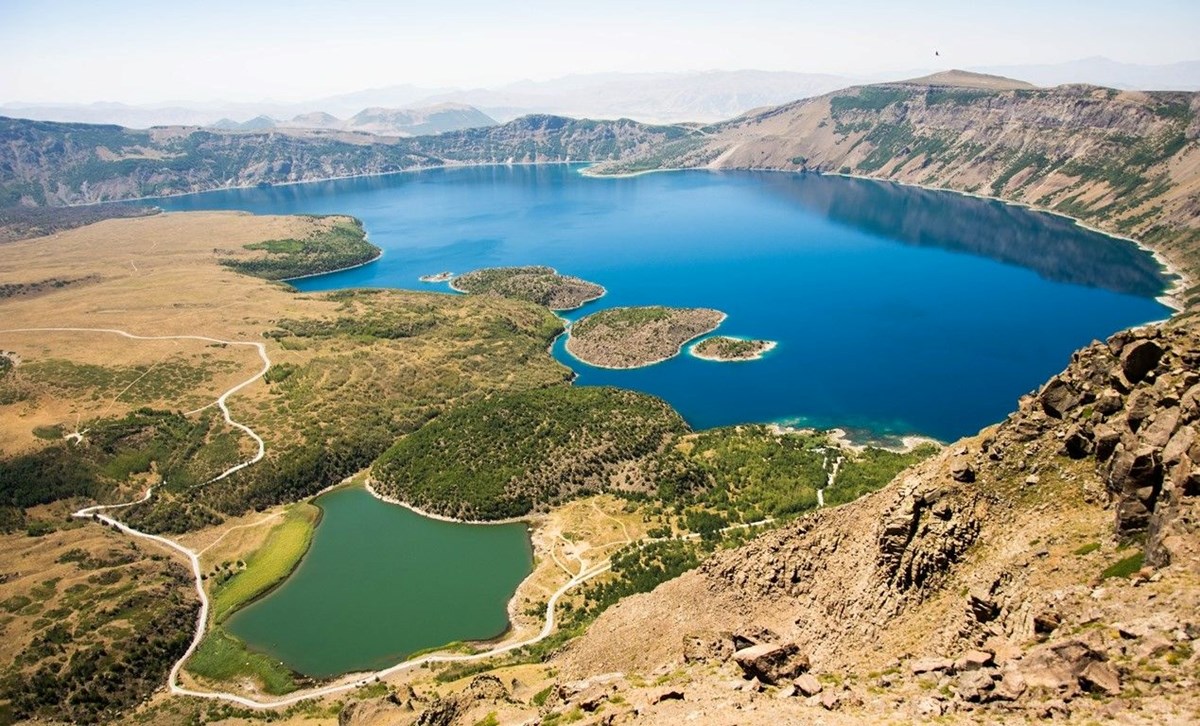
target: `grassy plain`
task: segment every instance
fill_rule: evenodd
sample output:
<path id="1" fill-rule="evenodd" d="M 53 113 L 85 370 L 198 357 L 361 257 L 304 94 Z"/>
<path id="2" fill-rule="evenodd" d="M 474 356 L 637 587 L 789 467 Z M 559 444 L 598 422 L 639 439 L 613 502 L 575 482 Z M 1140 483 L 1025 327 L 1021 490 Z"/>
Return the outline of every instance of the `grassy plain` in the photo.
<path id="1" fill-rule="evenodd" d="M 296 676 L 285 666 L 266 655 L 249 650 L 242 642 L 230 636 L 218 627 L 210 631 L 187 663 L 186 668 L 189 673 L 218 685 L 239 682 L 249 679 L 253 681 L 257 690 L 274 695 L 284 694 L 297 689 Z"/>
<path id="2" fill-rule="evenodd" d="M 298 503 L 289 508 L 282 521 L 272 528 L 265 542 L 242 561 L 245 567 L 239 568 L 233 563 L 234 574 L 221 584 L 213 586 L 211 607 L 213 621 L 219 624 L 239 608 L 264 594 L 281 582 L 295 569 L 309 548 L 320 514 L 319 508 L 309 503 Z M 219 572 L 229 570 L 218 565 L 209 576 L 210 581 L 220 576 Z"/>

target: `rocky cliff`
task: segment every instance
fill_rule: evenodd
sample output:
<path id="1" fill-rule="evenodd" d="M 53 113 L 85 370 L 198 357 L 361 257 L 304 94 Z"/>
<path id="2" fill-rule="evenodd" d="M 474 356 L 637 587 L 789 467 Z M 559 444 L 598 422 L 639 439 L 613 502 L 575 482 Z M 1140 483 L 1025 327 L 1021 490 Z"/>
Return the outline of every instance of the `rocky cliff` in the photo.
<path id="1" fill-rule="evenodd" d="M 499 126 L 400 139 L 358 134 L 305 130 L 232 133 L 188 127 L 170 127 L 136 130 L 113 126 L 32 121 L 0 117 L 0 207 L 15 205 L 62 205 L 166 195 L 232 187 L 295 182 L 402 171 L 407 169 L 463 164 L 610 160 L 641 152 L 688 134 L 686 128 L 650 126 L 631 121 L 589 121 L 550 116 L 527 116 Z"/>
<path id="2" fill-rule="evenodd" d="M 756 112 L 699 130 L 695 135 L 598 167 L 597 173 L 626 173 L 658 168 L 750 168 L 852 174 L 994 196 L 1064 213 L 1113 232 L 1134 236 L 1160 251 L 1194 278 L 1200 264 L 1200 93 L 1135 92 L 1080 85 L 1041 89 L 995 77 L 951 72 L 908 82 L 857 87 Z"/>
<path id="3" fill-rule="evenodd" d="M 1193 649 L 1200 637 L 1200 484 L 1200 333 L 1181 325 L 1124 332 L 1078 352 L 1068 369 L 1028 396 L 1006 421 L 904 473 L 886 489 L 842 507 L 820 512 L 708 560 L 700 569 L 612 607 L 559 660 L 565 685 L 612 672 L 640 674 L 622 682 L 627 703 L 643 705 L 635 717 L 664 724 L 682 715 L 674 704 L 651 704 L 639 678 L 656 674 L 687 673 L 682 699 L 715 722 L 809 719 L 833 709 L 852 720 L 889 714 L 902 719 L 954 714 L 987 719 L 1007 713 L 1030 719 L 1053 714 L 1095 717 L 1127 715 L 1138 709 L 1169 721 L 1200 706 L 1191 687 L 1200 664 Z"/>

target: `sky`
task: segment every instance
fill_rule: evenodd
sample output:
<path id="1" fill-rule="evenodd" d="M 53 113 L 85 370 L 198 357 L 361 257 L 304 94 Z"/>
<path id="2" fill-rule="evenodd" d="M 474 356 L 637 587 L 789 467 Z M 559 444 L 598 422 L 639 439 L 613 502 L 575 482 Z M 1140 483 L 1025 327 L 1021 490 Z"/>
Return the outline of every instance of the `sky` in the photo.
<path id="1" fill-rule="evenodd" d="M 861 76 L 918 69 L 1064 62 L 1099 55 L 1130 63 L 1161 64 L 1200 58 L 1200 1 L 1140 0 L 1136 2 L 1027 0 L 952 2 L 737 0 L 670 2 L 615 0 L 482 0 L 323 0 L 203 0 L 183 3 L 172 0 L 0 0 L 0 102 L 94 102 L 156 103 L 175 100 L 296 101 L 401 83 L 427 87 L 492 87 L 522 79 L 545 80 L 575 73 L 760 69 Z"/>

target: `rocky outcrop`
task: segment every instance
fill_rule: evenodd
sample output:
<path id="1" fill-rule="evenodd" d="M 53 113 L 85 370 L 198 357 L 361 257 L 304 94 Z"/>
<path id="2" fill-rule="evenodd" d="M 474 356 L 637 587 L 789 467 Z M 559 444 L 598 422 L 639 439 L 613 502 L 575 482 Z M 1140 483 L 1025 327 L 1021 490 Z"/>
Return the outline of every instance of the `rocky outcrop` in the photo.
<path id="1" fill-rule="evenodd" d="M 764 683 L 773 685 L 799 676 L 809 669 L 809 660 L 794 643 L 762 643 L 736 651 L 733 656 L 734 661 L 741 667 L 748 677 L 755 678 Z"/>
<path id="2" fill-rule="evenodd" d="M 743 698 L 773 693 L 770 708 L 757 702 L 762 723 L 828 709 L 870 721 L 870 708 L 906 712 L 913 718 L 1015 711 L 1030 719 L 1083 714 L 1109 719 L 1127 703 L 1134 709 L 1188 702 L 1200 628 L 1193 616 L 1200 605 L 1200 521 L 1196 481 L 1200 406 L 1200 330 L 1181 324 L 1129 330 L 1081 350 L 1062 373 L 1021 400 L 1017 411 L 1005 421 L 905 472 L 883 490 L 838 508 L 823 510 L 707 560 L 699 569 L 612 607 L 556 661 L 572 678 L 617 667 L 643 673 L 669 673 L 682 666 L 692 675 L 687 697 L 695 713 L 706 698 L 721 702 L 721 677 L 742 676 L 731 688 Z M 868 674 L 873 691 L 847 685 L 844 679 Z M 1147 568 L 1131 563 L 1143 547 Z M 799 677 L 786 671 L 803 661 Z"/>
<path id="3" fill-rule="evenodd" d="M 1020 452 L 1020 442 L 1052 430 L 1062 443 L 1060 453 L 1074 459 L 1093 459 L 1112 499 L 1116 530 L 1122 537 L 1148 532 L 1146 551 L 1148 563 L 1159 567 L 1170 561 L 1181 527 L 1189 533 L 1200 531 L 1194 528 L 1200 452 L 1195 436 L 1200 419 L 1200 338 L 1186 326 L 1166 326 L 1128 330 L 1114 336 L 1106 343 L 1096 343 L 1076 353 L 1070 367 L 1021 404 L 1001 429 L 989 454 L 996 462 Z M 1011 431 L 1020 434 L 1005 441 L 1005 434 Z"/>

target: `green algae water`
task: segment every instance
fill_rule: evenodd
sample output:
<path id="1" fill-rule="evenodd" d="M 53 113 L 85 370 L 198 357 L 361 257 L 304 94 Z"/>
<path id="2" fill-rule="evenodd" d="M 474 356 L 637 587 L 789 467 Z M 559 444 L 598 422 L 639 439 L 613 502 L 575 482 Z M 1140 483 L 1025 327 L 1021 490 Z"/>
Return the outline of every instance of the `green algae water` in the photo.
<path id="1" fill-rule="evenodd" d="M 229 618 L 225 627 L 253 649 L 275 657 L 294 670 L 313 677 L 328 677 L 348 672 L 376 670 L 398 663 L 414 652 L 454 641 L 488 639 L 504 633 L 508 625 L 507 604 L 519 584 L 532 570 L 532 552 L 525 524 L 473 525 L 434 520 L 377 499 L 358 486 L 331 491 L 315 500 L 324 512 L 310 549 L 297 569 L 278 589 Z"/>

